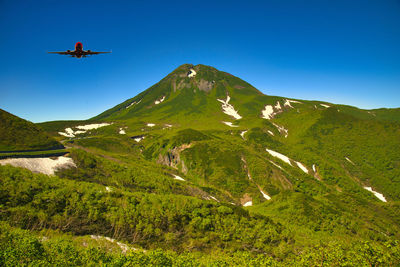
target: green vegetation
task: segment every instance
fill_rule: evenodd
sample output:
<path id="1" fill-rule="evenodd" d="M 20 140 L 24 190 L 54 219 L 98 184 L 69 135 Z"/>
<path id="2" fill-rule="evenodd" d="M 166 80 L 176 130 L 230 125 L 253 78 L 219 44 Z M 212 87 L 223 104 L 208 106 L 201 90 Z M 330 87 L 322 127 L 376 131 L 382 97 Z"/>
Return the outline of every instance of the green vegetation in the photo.
<path id="1" fill-rule="evenodd" d="M 87 121 L 58 121 L 39 124 L 51 135 L 65 144 L 77 168 L 63 169 L 49 176 L 10 166 L 0 166 L 0 265 L 121 266 L 395 266 L 400 265 L 400 186 L 400 120 L 398 109 L 363 110 L 352 107 L 316 101 L 288 102 L 286 98 L 264 95 L 249 84 L 232 75 L 207 66 L 185 64 L 142 93 Z M 113 124 L 68 138 L 59 135 L 65 128 L 107 121 Z M 236 120 L 223 112 L 220 99 L 226 100 L 229 94 L 230 103 L 243 119 Z M 273 106 L 274 116 L 269 120 L 262 118 L 261 112 L 267 104 Z M 383 202 L 363 187 L 369 186 L 383 195 L 388 202 Z M 291 159 L 275 157 L 265 150 L 275 151 Z M 192 67 L 197 75 L 191 78 L 186 75 Z M 232 122 L 235 128 L 221 122 Z M 163 96 L 164 102 L 156 104 Z"/>
<path id="2" fill-rule="evenodd" d="M 17 117 L 1 109 L 0 110 L 0 151 L 10 151 L 33 150 L 42 150 L 59 149 L 64 147 L 53 138 L 36 125 L 30 122 Z"/>
<path id="3" fill-rule="evenodd" d="M 34 151 L 20 152 L 4 153 L 0 153 L 0 159 L 11 158 L 20 158 L 43 157 L 48 157 L 61 156 L 66 154 L 70 151 L 63 149 L 54 149 L 56 150 L 40 151 Z"/>

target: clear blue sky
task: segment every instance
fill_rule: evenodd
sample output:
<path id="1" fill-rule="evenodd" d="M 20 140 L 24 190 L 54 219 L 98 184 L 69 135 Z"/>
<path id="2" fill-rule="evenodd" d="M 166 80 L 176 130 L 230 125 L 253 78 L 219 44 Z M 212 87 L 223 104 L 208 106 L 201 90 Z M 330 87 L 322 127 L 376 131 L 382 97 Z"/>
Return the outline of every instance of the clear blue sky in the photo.
<path id="1" fill-rule="evenodd" d="M 186 63 L 210 65 L 233 74 L 247 81 L 266 94 L 347 104 L 363 108 L 400 107 L 400 0 L 326 0 L 305 1 L 301 0 L 229 1 L 117 1 L 0 0 L 0 108 L 34 122 L 67 119 L 87 119 L 137 94 L 157 82 L 179 65 Z M 77 59 L 64 56 L 47 54 L 46 51 L 72 50 L 76 41 L 82 41 L 85 49 L 105 51 L 112 50 L 112 54 L 94 56 L 84 59 Z"/>

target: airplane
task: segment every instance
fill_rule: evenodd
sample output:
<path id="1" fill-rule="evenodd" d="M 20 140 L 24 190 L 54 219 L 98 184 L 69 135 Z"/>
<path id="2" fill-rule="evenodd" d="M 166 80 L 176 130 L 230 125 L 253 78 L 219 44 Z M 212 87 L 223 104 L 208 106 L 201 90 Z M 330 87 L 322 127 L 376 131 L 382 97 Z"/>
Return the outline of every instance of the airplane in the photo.
<path id="1" fill-rule="evenodd" d="M 69 55 L 72 57 L 80 58 L 89 56 L 90 55 L 94 55 L 106 53 L 112 53 L 110 52 L 97 52 L 89 50 L 83 50 L 83 45 L 81 42 L 77 42 L 75 45 L 75 50 L 73 51 L 69 50 L 60 52 L 49 52 L 47 53 L 56 54 L 65 55 Z"/>

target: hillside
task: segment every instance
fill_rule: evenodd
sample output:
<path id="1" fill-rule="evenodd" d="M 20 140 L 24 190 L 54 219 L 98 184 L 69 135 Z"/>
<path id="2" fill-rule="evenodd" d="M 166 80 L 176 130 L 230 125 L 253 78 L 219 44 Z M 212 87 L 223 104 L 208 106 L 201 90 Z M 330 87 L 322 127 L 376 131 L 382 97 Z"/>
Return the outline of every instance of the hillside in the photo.
<path id="1" fill-rule="evenodd" d="M 33 150 L 40 150 L 59 149 L 64 147 L 53 138 L 46 133 L 43 129 L 33 123 L 20 118 L 1 109 L 0 110 L 0 151 L 10 151 Z"/>
<path id="2" fill-rule="evenodd" d="M 113 265 L 131 264 L 180 265 L 288 265 L 311 266 L 324 262 L 328 265 L 395 265 L 400 263 L 400 215 L 399 211 L 400 197 L 400 120 L 398 109 L 363 110 L 353 107 L 318 101 L 310 101 L 265 95 L 251 85 L 237 77 L 209 66 L 184 64 L 147 90 L 86 121 L 58 121 L 38 124 L 68 147 L 76 168 L 62 169 L 51 177 L 8 166 L 0 166 L 2 219 L 8 223 L 0 226 L 10 235 L 27 236 L 43 248 L 37 259 L 63 261 L 68 247 L 79 255 L 75 263 L 70 259 L 64 261 L 72 265 L 104 262 Z M 89 244 L 99 254 L 88 256 L 88 248 L 81 244 Z M 60 253 L 49 248 L 55 244 L 60 247 Z M 14 249 L 15 256 L 26 248 Z M 49 241 L 39 242 L 40 236 L 45 236 Z"/>

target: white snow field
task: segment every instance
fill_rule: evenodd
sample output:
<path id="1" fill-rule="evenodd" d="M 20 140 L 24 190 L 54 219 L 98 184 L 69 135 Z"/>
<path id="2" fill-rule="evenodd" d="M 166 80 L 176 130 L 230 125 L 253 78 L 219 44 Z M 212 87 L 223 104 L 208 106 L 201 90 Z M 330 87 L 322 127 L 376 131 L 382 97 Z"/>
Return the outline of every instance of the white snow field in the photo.
<path id="1" fill-rule="evenodd" d="M 269 200 L 272 198 L 260 189 L 262 188 L 259 188 L 259 189 L 261 193 L 265 199 Z"/>
<path id="2" fill-rule="evenodd" d="M 126 134 L 125 130 L 122 128 L 119 129 L 119 134 L 124 135 Z"/>
<path id="3" fill-rule="evenodd" d="M 353 162 L 347 157 L 344 158 L 353 165 L 355 165 L 354 162 Z"/>
<path id="4" fill-rule="evenodd" d="M 275 106 L 270 105 L 266 105 L 262 111 L 262 118 L 267 119 L 269 120 L 273 118 L 278 114 L 283 112 L 282 106 L 281 105 L 279 101 L 276 102 Z M 284 103 L 284 107 L 294 108 L 293 107 L 291 104 L 292 103 L 297 103 L 302 104 L 302 103 L 298 101 L 290 100 L 286 99 Z"/>
<path id="5" fill-rule="evenodd" d="M 143 135 L 142 137 L 137 137 L 133 139 L 137 142 L 138 142 L 142 141 L 145 137 Z"/>
<path id="6" fill-rule="evenodd" d="M 312 166 L 313 171 L 316 172 L 316 167 L 314 163 Z"/>
<path id="7" fill-rule="evenodd" d="M 185 181 L 186 180 L 181 177 L 177 175 L 173 174 L 175 180 Z"/>
<path id="8" fill-rule="evenodd" d="M 230 103 L 229 105 L 230 97 L 231 96 L 227 95 L 227 99 L 226 100 L 218 99 L 217 100 L 222 103 L 222 108 L 224 113 L 235 118 L 236 119 L 240 119 L 242 118 L 234 108 Z"/>
<path id="9" fill-rule="evenodd" d="M 249 201 L 244 204 L 243 205 L 244 207 L 251 206 L 253 205 L 252 201 Z"/>
<path id="10" fill-rule="evenodd" d="M 245 139 L 244 136 L 246 134 L 247 130 L 244 130 L 243 132 L 242 130 L 240 134 L 243 139 Z"/>
<path id="11" fill-rule="evenodd" d="M 219 200 L 213 196 L 210 195 L 210 198 L 218 202 L 219 202 Z"/>
<path id="12" fill-rule="evenodd" d="M 365 187 L 363 188 L 371 192 L 379 199 L 384 202 L 387 202 L 386 198 L 383 195 L 383 194 L 377 192 L 372 189 L 372 187 Z"/>
<path id="13" fill-rule="evenodd" d="M 273 119 L 274 113 L 273 106 L 271 105 L 266 105 L 264 109 L 263 111 L 262 109 L 262 118 L 270 120 L 272 117 Z"/>
<path id="14" fill-rule="evenodd" d="M 288 135 L 288 130 L 283 127 L 284 126 L 279 126 L 278 124 L 274 123 L 272 123 L 278 130 L 281 134 L 283 134 L 286 139 Z"/>
<path id="15" fill-rule="evenodd" d="M 308 174 L 309 172 L 307 168 L 301 163 L 296 161 L 297 166 L 304 172 Z"/>
<path id="16" fill-rule="evenodd" d="M 196 72 L 194 69 L 190 69 L 190 70 L 187 76 L 190 78 L 194 77 L 197 73 Z"/>
<path id="17" fill-rule="evenodd" d="M 147 123 L 146 125 L 149 127 L 153 127 L 157 124 L 151 123 Z"/>
<path id="18" fill-rule="evenodd" d="M 157 105 L 161 103 L 165 100 L 165 96 L 163 96 L 160 100 L 156 100 L 154 103 Z"/>
<path id="19" fill-rule="evenodd" d="M 78 126 L 74 127 L 81 130 L 87 130 L 85 131 L 89 130 L 96 129 L 106 126 L 111 125 L 111 123 L 100 123 L 98 124 L 93 124 Z"/>
<path id="20" fill-rule="evenodd" d="M 281 166 L 270 160 L 268 160 L 270 163 L 282 170 L 284 170 Z"/>
<path id="21" fill-rule="evenodd" d="M 309 172 L 306 166 L 300 162 L 295 161 L 284 155 L 278 152 L 268 149 L 265 150 L 271 155 L 271 156 L 276 157 L 287 163 L 292 166 L 293 166 L 291 162 L 291 161 L 295 162 L 298 167 L 304 172 L 308 174 L 309 174 Z M 272 163 L 275 165 L 276 164 L 270 161 Z M 279 165 L 277 166 L 282 169 Z"/>
<path id="22" fill-rule="evenodd" d="M 46 174 L 47 175 L 54 175 L 55 171 L 59 169 L 76 167 L 75 163 L 70 157 L 60 156 L 55 159 L 47 158 L 16 158 L 4 159 L 0 160 L 0 164 L 3 165 L 9 164 L 15 167 L 20 167 L 28 169 L 33 172 Z"/>
<path id="23" fill-rule="evenodd" d="M 110 187 L 106 186 L 105 188 L 107 192 L 111 192 L 114 190 Z"/>
<path id="24" fill-rule="evenodd" d="M 320 102 L 320 105 L 326 108 L 329 108 L 330 106 L 325 104 L 321 104 Z"/>
<path id="25" fill-rule="evenodd" d="M 276 157 L 289 164 L 290 165 L 292 165 L 290 159 L 289 157 L 288 159 L 288 157 L 284 155 L 279 153 L 272 150 L 266 149 L 266 150 L 271 156 Z"/>
<path id="26" fill-rule="evenodd" d="M 284 106 L 288 106 L 288 107 L 292 108 L 294 107 L 290 104 L 292 103 L 296 103 L 303 104 L 301 102 L 293 100 L 286 99 L 284 105 Z"/>
<path id="27" fill-rule="evenodd" d="M 79 134 L 81 134 L 85 133 L 89 130 L 97 129 L 106 126 L 113 124 L 111 123 L 101 123 L 97 124 L 92 124 L 77 126 L 73 127 L 78 129 L 80 129 L 75 131 L 70 127 L 66 128 L 65 131 L 66 132 L 58 132 L 58 134 L 63 136 L 72 138 Z"/>
<path id="28" fill-rule="evenodd" d="M 131 107 L 136 104 L 139 104 L 142 100 L 141 98 L 138 102 L 134 101 L 129 105 L 125 108 L 127 109 Z"/>
<path id="29" fill-rule="evenodd" d="M 221 122 L 231 127 L 239 127 L 237 125 L 233 125 L 232 122 L 227 122 L 223 121 Z"/>

